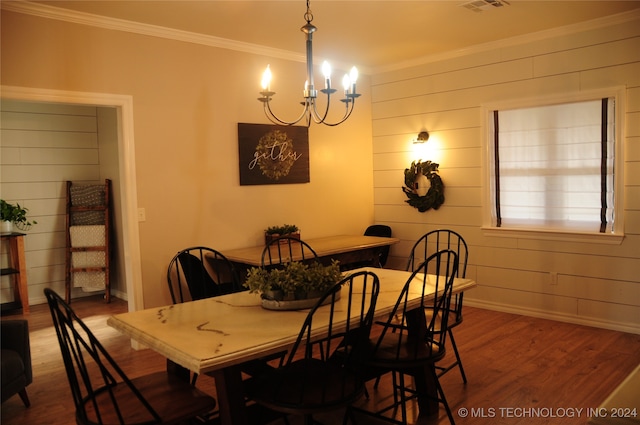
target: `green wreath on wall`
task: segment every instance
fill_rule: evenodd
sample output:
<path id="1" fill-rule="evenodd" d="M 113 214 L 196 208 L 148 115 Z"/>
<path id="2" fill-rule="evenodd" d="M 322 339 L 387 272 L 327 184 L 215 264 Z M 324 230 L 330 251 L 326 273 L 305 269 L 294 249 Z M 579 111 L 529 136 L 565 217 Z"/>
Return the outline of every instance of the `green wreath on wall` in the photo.
<path id="1" fill-rule="evenodd" d="M 404 173 L 405 177 L 405 185 L 402 189 L 408 198 L 405 202 L 418 209 L 419 212 L 425 212 L 430 209 L 437 210 L 444 202 L 444 185 L 442 180 L 438 173 L 439 164 L 429 161 L 423 162 L 419 161 L 412 161 L 410 168 L 405 169 Z M 420 195 L 425 189 L 419 190 L 419 183 L 422 175 L 427 178 L 430 186 L 424 195 Z"/>

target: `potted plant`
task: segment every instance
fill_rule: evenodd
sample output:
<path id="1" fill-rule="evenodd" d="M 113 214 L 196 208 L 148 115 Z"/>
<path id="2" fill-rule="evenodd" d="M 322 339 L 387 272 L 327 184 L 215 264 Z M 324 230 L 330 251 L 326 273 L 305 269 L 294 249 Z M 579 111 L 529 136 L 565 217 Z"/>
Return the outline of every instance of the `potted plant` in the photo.
<path id="1" fill-rule="evenodd" d="M 300 239 L 300 235 L 299 228 L 295 225 L 285 224 L 280 226 L 271 226 L 265 229 L 265 244 L 269 244 L 272 240 L 282 236 L 290 236 L 295 238 Z"/>
<path id="2" fill-rule="evenodd" d="M 22 207 L 17 203 L 14 205 L 9 203 L 4 200 L 0 199 L 0 219 L 2 223 L 2 233 L 11 233 L 14 226 L 18 229 L 24 231 L 28 230 L 33 224 L 37 224 L 37 220 L 29 221 L 26 216 L 28 209 Z"/>
<path id="3" fill-rule="evenodd" d="M 332 260 L 331 264 L 326 266 L 317 261 L 310 264 L 295 261 L 285 264 L 283 268 L 266 269 L 253 267 L 248 272 L 244 286 L 248 288 L 251 293 L 260 293 L 263 307 L 270 309 L 276 309 L 280 310 L 308 308 L 314 305 L 319 297 L 342 278 L 338 260 Z"/>

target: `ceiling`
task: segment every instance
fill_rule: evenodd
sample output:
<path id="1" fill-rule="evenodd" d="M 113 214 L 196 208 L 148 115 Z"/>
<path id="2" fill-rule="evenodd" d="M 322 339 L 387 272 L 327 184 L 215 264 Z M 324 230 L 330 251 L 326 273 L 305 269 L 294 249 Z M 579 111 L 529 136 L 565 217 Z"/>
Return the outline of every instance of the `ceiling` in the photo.
<path id="1" fill-rule="evenodd" d="M 473 11 L 461 5 L 472 2 L 468 0 L 424 1 L 403 1 L 349 0 L 343 1 L 311 0 L 313 23 L 318 29 L 314 36 L 314 58 L 328 59 L 341 64 L 355 64 L 370 72 L 383 70 L 419 62 L 434 56 L 443 55 L 504 40 L 601 19 L 633 10 L 640 13 L 640 1 L 591 0 L 545 1 L 506 0 L 508 4 L 496 7 L 482 2 L 499 2 L 504 0 L 479 0 L 480 11 Z M 35 1 L 55 7 L 223 38 L 303 54 L 305 48 L 304 37 L 299 28 L 305 24 L 304 16 L 306 5 L 304 0 L 268 1 L 175 0 L 171 1 L 151 0 L 117 0 Z"/>

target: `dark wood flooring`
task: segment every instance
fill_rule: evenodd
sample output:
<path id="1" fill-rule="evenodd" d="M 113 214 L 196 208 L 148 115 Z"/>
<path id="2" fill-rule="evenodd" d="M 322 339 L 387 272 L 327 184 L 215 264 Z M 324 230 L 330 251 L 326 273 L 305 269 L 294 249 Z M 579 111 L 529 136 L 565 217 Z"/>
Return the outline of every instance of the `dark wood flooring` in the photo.
<path id="1" fill-rule="evenodd" d="M 538 424 L 568 425 L 588 423 L 587 409 L 595 409 L 640 362 L 640 335 L 619 332 L 473 308 L 465 306 L 465 321 L 455 332 L 469 382 L 464 386 L 457 370 L 452 371 L 440 379 L 458 425 L 505 424 L 511 425 Z M 33 306 L 29 315 L 34 381 L 27 389 L 32 406 L 26 409 L 17 395 L 1 405 L 1 421 L 2 425 L 69 425 L 75 423 L 73 405 L 49 312 L 45 305 Z M 164 369 L 166 359 L 150 350 L 132 350 L 128 339 L 106 325 L 108 315 L 127 311 L 125 301 L 114 299 L 111 304 L 105 304 L 100 296 L 85 299 L 73 301 L 72 306 L 92 329 L 127 373 L 132 377 Z M 359 405 L 371 407 L 389 402 L 390 386 L 386 379 L 376 391 L 369 387 L 370 399 L 361 401 Z M 441 408 L 439 418 L 417 418 L 415 408 L 411 409 L 411 422 L 416 424 L 449 423 Z M 215 395 L 213 380 L 203 375 L 198 381 L 198 387 Z M 341 423 L 337 414 L 324 419 L 326 424 Z M 373 420 L 363 417 L 357 423 L 372 424 Z M 4 315 L 3 320 L 21 316 Z"/>

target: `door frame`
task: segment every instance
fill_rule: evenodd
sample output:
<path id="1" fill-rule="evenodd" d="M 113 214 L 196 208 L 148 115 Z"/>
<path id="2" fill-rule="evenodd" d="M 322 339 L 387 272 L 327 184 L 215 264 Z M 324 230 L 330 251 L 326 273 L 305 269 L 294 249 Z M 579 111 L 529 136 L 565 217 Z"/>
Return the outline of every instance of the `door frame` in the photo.
<path id="1" fill-rule="evenodd" d="M 90 106 L 115 107 L 117 111 L 118 156 L 122 215 L 122 226 L 121 233 L 123 241 L 124 270 L 129 312 L 144 309 L 139 233 L 136 175 L 135 164 L 135 153 L 133 119 L 133 98 L 129 95 L 83 92 L 79 92 L 1 85 L 0 90 L 0 96 L 5 99 L 57 103 L 63 103 Z"/>

